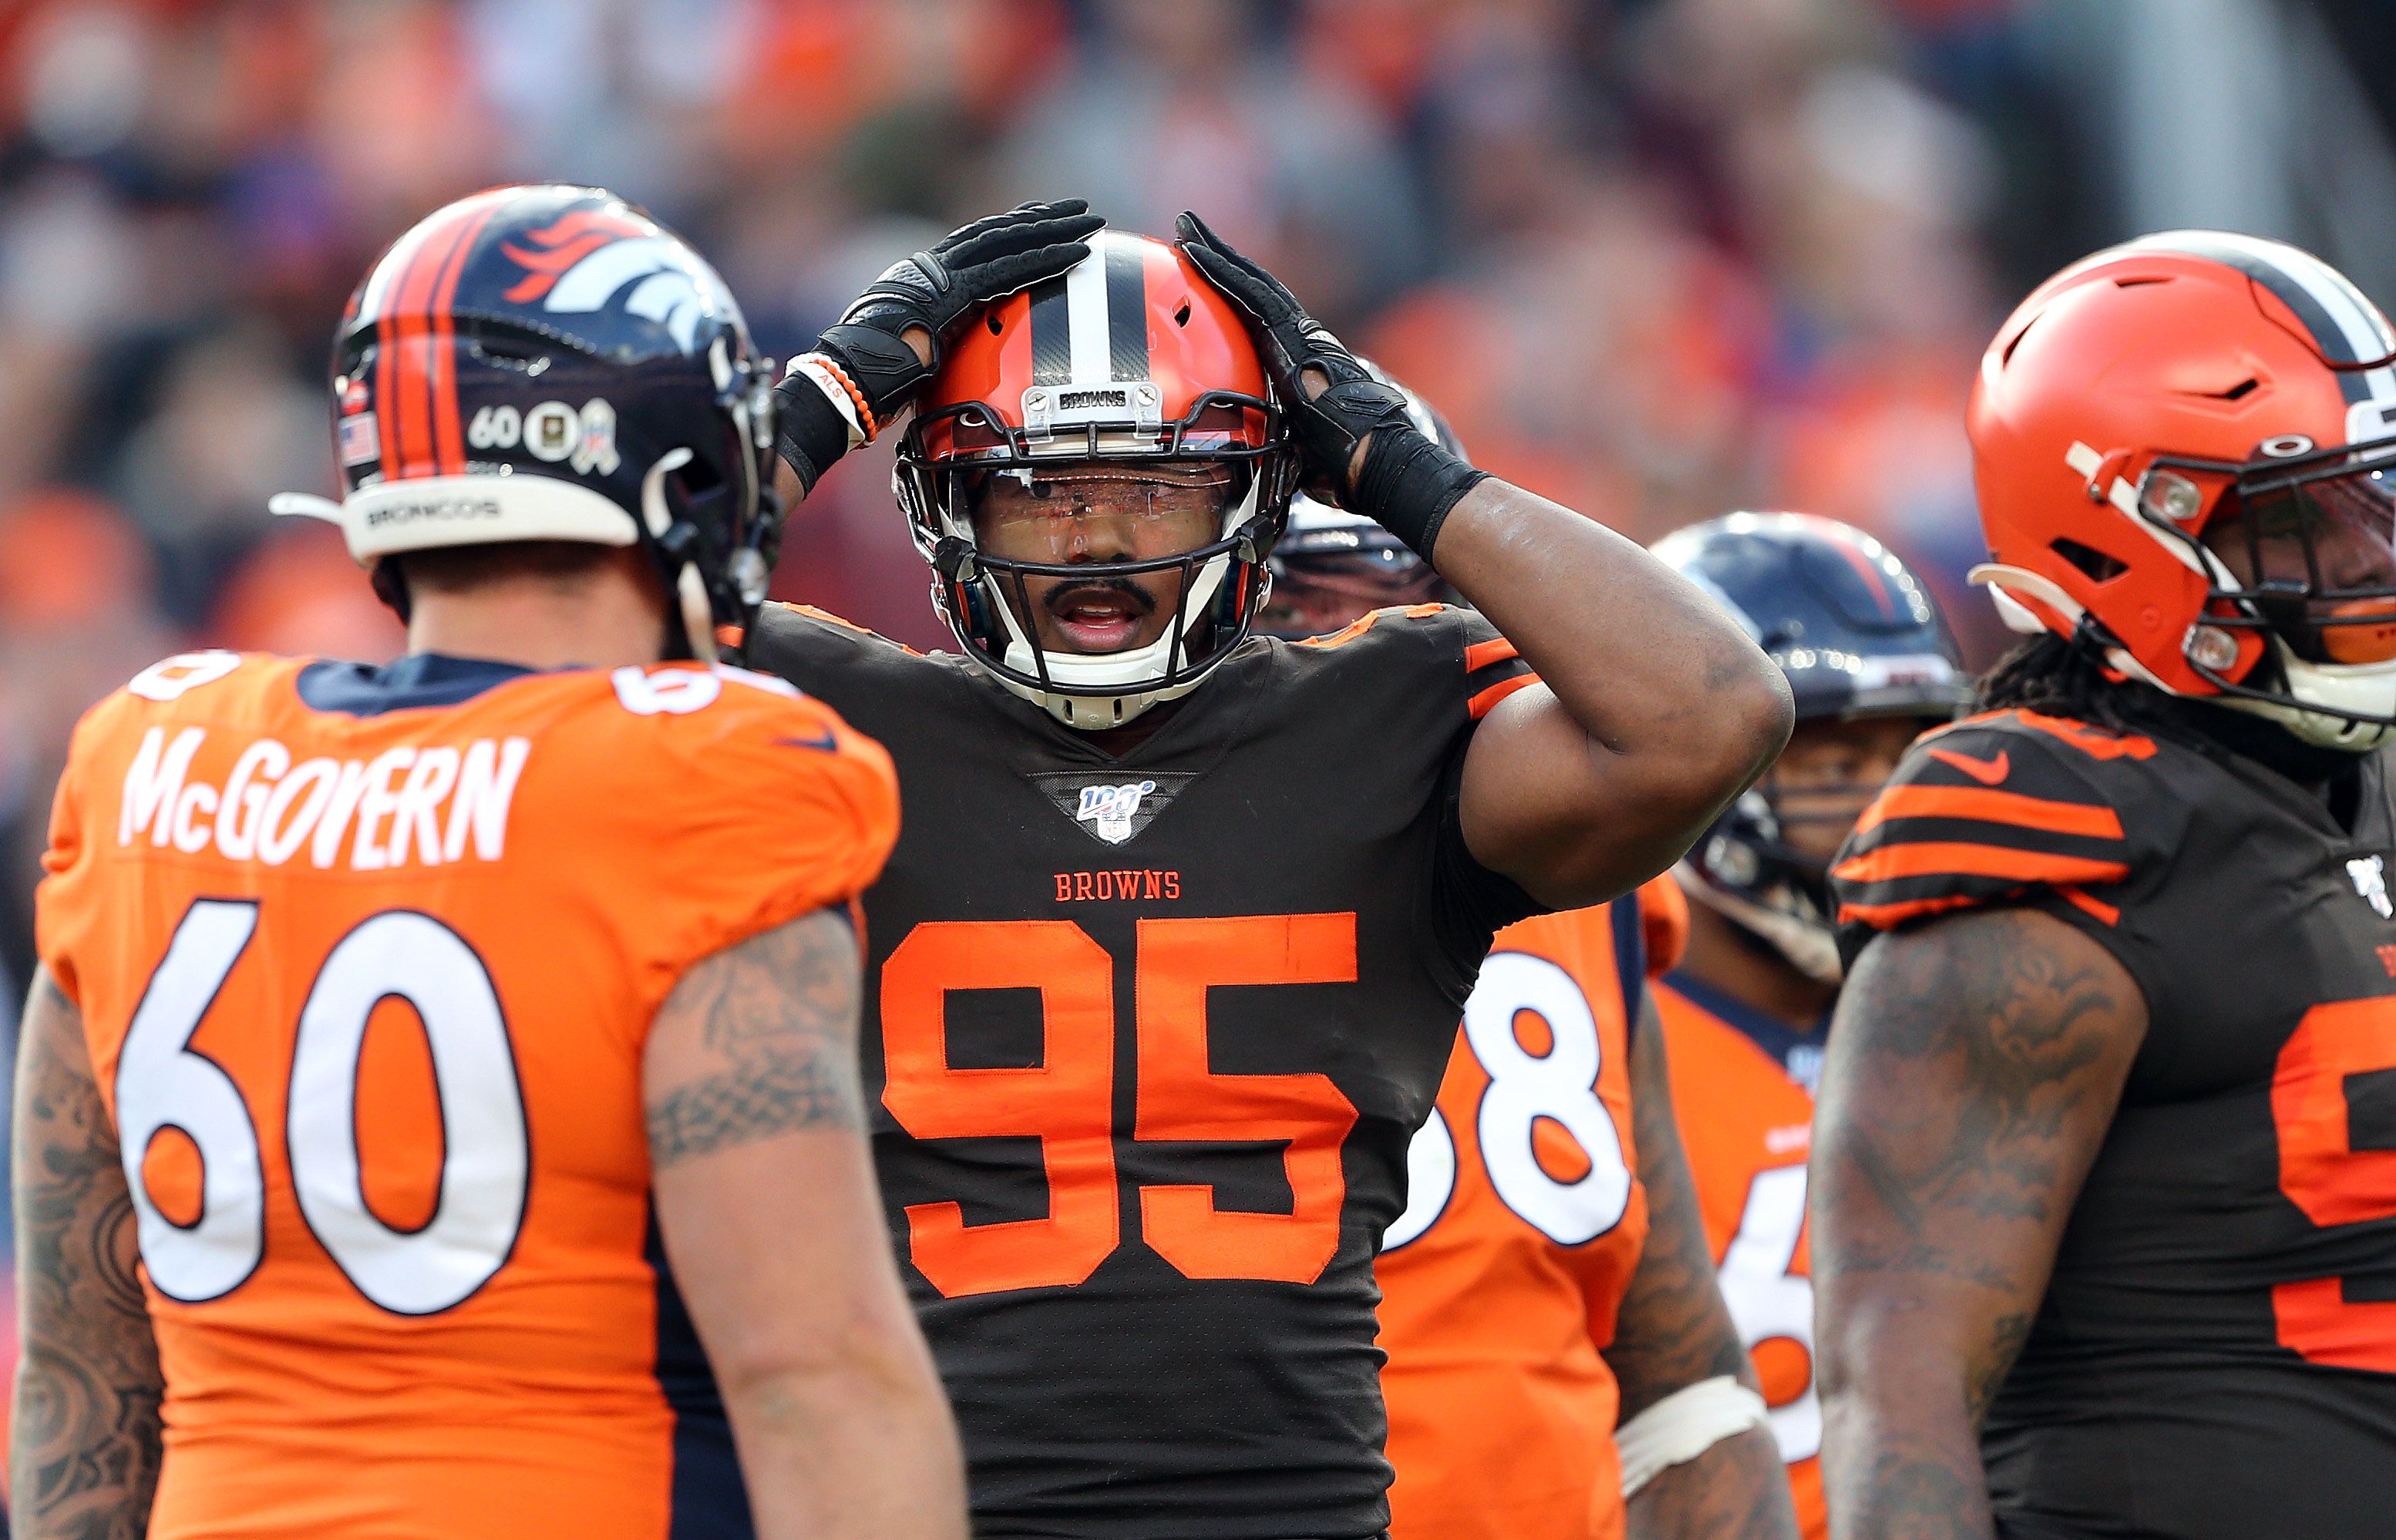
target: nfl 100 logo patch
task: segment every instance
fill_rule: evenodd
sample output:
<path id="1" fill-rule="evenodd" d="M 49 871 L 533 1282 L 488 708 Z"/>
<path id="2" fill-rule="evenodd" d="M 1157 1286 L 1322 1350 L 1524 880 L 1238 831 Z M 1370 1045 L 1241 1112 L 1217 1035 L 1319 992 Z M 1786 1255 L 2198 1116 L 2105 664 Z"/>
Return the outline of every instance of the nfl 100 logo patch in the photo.
<path id="1" fill-rule="evenodd" d="M 1087 772 L 1045 773 L 1032 777 L 1056 805 L 1084 831 L 1108 845 L 1121 845 L 1138 836 L 1195 777 L 1192 773 L 1159 772 L 1094 780 Z"/>
<path id="2" fill-rule="evenodd" d="M 1153 778 L 1133 782 L 1083 787 L 1080 793 L 1075 820 L 1091 824 L 1099 838 L 1111 843 L 1123 843 L 1133 835 L 1135 819 L 1143 801 L 1158 789 Z"/>

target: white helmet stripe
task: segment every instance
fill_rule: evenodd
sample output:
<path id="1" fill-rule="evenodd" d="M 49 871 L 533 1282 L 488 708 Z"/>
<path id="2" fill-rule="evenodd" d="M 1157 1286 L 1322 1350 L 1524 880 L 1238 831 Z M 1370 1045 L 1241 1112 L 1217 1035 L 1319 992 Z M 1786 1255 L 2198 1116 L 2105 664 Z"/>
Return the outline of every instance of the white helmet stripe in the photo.
<path id="1" fill-rule="evenodd" d="M 1105 255 L 1107 232 L 1093 238 L 1093 253 L 1067 272 L 1065 282 L 1070 344 L 1070 385 L 1103 385 L 1111 379 L 1110 333 L 1108 325 Z"/>

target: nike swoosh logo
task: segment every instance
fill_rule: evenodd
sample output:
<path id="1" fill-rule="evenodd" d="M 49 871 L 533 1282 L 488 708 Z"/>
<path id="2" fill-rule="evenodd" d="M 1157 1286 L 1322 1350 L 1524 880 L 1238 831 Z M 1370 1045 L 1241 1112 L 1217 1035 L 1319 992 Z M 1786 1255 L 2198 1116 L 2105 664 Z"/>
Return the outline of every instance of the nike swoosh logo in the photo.
<path id="1" fill-rule="evenodd" d="M 774 742 L 778 746 L 829 751 L 837 750 L 836 737 L 830 730 L 826 730 L 818 737 L 810 738 L 785 737 L 776 738 Z"/>
<path id="2" fill-rule="evenodd" d="M 2002 750 L 1991 759 L 1980 760 L 1950 750 L 1932 748 L 1925 750 L 1929 755 L 1964 773 L 1984 785 L 1994 786 L 2003 781 L 2009 774 L 2009 750 Z"/>

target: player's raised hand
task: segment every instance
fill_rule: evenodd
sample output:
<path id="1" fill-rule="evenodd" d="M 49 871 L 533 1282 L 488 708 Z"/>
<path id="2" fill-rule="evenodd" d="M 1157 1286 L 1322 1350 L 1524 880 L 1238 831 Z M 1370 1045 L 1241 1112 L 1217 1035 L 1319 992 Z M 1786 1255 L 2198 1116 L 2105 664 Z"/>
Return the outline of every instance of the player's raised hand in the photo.
<path id="1" fill-rule="evenodd" d="M 816 351 L 843 367 L 858 388 L 877 426 L 898 414 L 919 384 L 939 367 L 945 344 L 959 325 L 981 307 L 1047 278 L 1056 277 L 1088 255 L 1087 238 L 1105 223 L 1079 198 L 1052 203 L 1031 202 L 963 226 L 930 249 L 898 260 L 869 286 L 819 338 Z M 912 346 L 908 334 L 920 333 Z"/>
<path id="2" fill-rule="evenodd" d="M 1482 474 L 1424 435 L 1408 418 L 1404 392 L 1372 374 L 1348 348 L 1310 314 L 1284 284 L 1224 243 L 1192 212 L 1184 211 L 1177 222 L 1178 244 L 1192 263 L 1250 318 L 1258 349 L 1289 419 L 1302 458 L 1302 479 L 1309 490 L 1377 520 L 1429 561 L 1438 524 L 1449 506 Z"/>
<path id="3" fill-rule="evenodd" d="M 1307 312 L 1292 292 L 1261 266 L 1229 246 L 1192 212 L 1184 211 L 1177 222 L 1178 244 L 1202 273 L 1247 314 L 1274 387 L 1289 415 L 1305 463 L 1303 471 L 1310 485 L 1343 495 L 1352 487 L 1359 443 L 1378 428 L 1408 426 L 1402 392 L 1371 376 L 1348 348 Z"/>

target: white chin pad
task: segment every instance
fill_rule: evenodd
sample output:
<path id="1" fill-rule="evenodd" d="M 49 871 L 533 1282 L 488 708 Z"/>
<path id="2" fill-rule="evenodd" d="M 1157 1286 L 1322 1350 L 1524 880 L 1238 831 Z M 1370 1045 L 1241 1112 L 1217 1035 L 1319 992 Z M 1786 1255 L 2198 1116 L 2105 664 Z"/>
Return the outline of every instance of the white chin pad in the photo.
<path id="1" fill-rule="evenodd" d="M 2284 673 L 2289 699 L 2283 701 L 2219 697 L 2219 704 L 2270 719 L 2303 742 L 2318 747 L 2360 753 L 2370 751 L 2396 739 L 2396 724 L 2355 720 L 2355 716 L 2396 719 L 2396 661 L 2351 665 L 2317 664 L 2298 658 L 2276 634 L 2270 644 Z"/>

